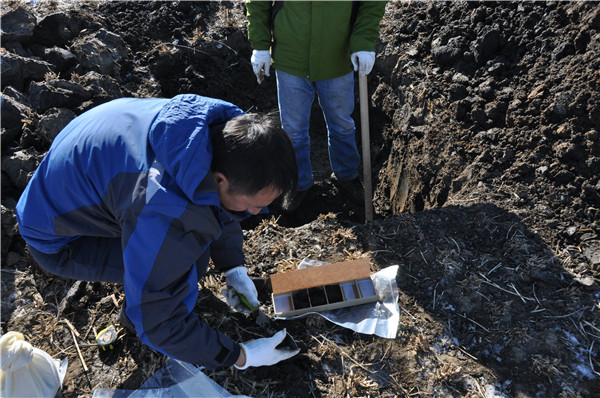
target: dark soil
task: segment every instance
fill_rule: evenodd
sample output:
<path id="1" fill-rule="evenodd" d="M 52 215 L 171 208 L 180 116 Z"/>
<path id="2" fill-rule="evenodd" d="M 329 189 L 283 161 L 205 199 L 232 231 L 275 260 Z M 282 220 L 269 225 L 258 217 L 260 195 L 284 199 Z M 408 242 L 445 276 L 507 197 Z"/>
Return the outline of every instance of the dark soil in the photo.
<path id="1" fill-rule="evenodd" d="M 440 2 L 390 1 L 381 25 L 374 71 L 369 77 L 370 127 L 375 220 L 364 224 L 364 209 L 351 203 L 329 179 L 325 126 L 316 101 L 313 110 L 312 149 L 316 183 L 296 215 L 282 214 L 273 205 L 272 214 L 244 223 L 247 264 L 266 314 L 272 314 L 269 274 L 294 269 L 303 258 L 332 262 L 369 257 L 373 272 L 397 263 L 401 320 L 395 340 L 359 334 L 314 316 L 292 321 L 274 321 L 271 329 L 287 328 L 302 350 L 299 355 L 278 365 L 244 370 L 222 369 L 206 374 L 232 393 L 260 397 L 429 397 L 595 397 L 600 389 L 600 12 L 597 2 Z M 21 331 L 32 344 L 70 362 L 61 393 L 67 397 L 91 396 L 95 388 L 136 389 L 165 363 L 165 357 L 140 343 L 136 336 L 120 328 L 119 349 L 102 353 L 94 343 L 94 333 L 117 320 L 123 293 L 121 285 L 64 280 L 43 273 L 32 264 L 16 226 L 14 207 L 29 175 L 50 145 L 42 122 L 48 111 L 35 108 L 12 129 L 5 108 L 5 96 L 33 98 L 32 81 L 49 87 L 57 81 L 82 82 L 91 68 L 78 59 L 39 79 L 26 72 L 19 86 L 10 87 L 2 74 L 2 331 Z M 46 48 L 71 48 L 77 40 L 103 28 L 124 40 L 128 52 L 115 66 L 100 73 L 113 79 L 121 94 L 142 97 L 168 97 L 186 92 L 225 99 L 248 111 L 269 111 L 278 107 L 273 75 L 259 86 L 252 72 L 243 2 L 100 2 L 40 3 L 30 8 L 37 18 L 36 32 L 29 39 L 13 42 L 2 38 L 3 70 L 6 54 L 49 61 Z M 272 334 L 255 323 L 253 317 L 234 312 L 219 294 L 225 278 L 211 270 L 201 284 L 196 310 L 206 322 L 240 342 Z M 77 114 L 115 96 L 105 94 L 53 105 Z M 20 3 L 2 2 L 3 13 Z M 87 371 L 73 343 L 76 337 Z M 359 122 L 358 89 L 355 116 Z"/>

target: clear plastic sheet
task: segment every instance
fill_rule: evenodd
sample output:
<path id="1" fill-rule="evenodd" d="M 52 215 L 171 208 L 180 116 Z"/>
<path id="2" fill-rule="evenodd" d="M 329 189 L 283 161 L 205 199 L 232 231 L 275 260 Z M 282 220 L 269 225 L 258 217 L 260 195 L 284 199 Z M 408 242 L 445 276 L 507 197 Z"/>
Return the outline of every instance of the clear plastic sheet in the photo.
<path id="1" fill-rule="evenodd" d="M 399 322 L 398 289 L 396 281 L 396 276 L 398 269 L 398 265 L 393 265 L 383 269 L 376 273 L 371 275 L 375 289 L 380 299 L 376 302 L 333 310 L 320 312 L 311 312 L 297 316 L 291 317 L 276 317 L 276 319 L 287 320 L 301 318 L 311 314 L 318 315 L 340 326 L 365 334 L 373 334 L 385 338 L 395 338 L 396 336 Z M 325 262 L 309 259 L 305 259 L 298 265 L 298 269 L 306 268 L 326 264 Z"/>
<path id="2" fill-rule="evenodd" d="M 243 395 L 232 395 L 202 372 L 203 367 L 199 367 L 183 362 L 169 358 L 164 367 L 158 371 L 136 390 L 116 390 L 101 388 L 95 390 L 92 398 L 135 398 L 148 397 L 152 398 L 193 397 L 247 397 Z"/>

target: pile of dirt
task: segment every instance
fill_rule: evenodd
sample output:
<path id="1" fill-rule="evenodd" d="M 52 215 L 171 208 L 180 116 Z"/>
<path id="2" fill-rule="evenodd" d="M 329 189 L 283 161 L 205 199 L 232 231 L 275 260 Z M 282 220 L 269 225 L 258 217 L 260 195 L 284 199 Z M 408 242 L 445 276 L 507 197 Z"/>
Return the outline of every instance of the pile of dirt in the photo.
<path id="1" fill-rule="evenodd" d="M 294 268 L 304 258 L 333 262 L 368 256 L 373 272 L 397 263 L 400 313 L 397 338 L 389 339 L 355 333 L 314 316 L 292 321 L 273 321 L 277 329 L 287 328 L 300 345 L 301 354 L 275 366 L 245 370 L 221 369 L 206 374 L 233 393 L 254 396 L 315 396 L 590 397 L 599 389 L 600 363 L 600 9 L 592 2 L 436 2 L 404 1 L 388 3 L 381 25 L 376 66 L 369 77 L 371 150 L 375 220 L 363 224 L 364 210 L 348 201 L 329 179 L 325 126 L 318 105 L 314 105 L 311 137 L 316 183 L 296 215 L 273 214 L 244 223 L 247 265 L 267 314 L 272 313 L 268 275 Z M 274 77 L 258 85 L 252 71 L 243 2 L 4 2 L 2 9 L 2 331 L 21 331 L 31 343 L 58 358 L 70 359 L 63 396 L 91 396 L 95 388 L 136 389 L 165 363 L 165 357 L 140 343 L 137 337 L 120 329 L 119 349 L 104 353 L 94 345 L 94 333 L 110 323 L 116 324 L 123 293 L 121 285 L 64 280 L 41 272 L 28 257 L 14 218 L 15 203 L 57 133 L 78 114 L 118 96 L 168 97 L 187 92 L 225 99 L 250 112 L 277 109 Z M 206 322 L 240 342 L 271 334 L 248 316 L 233 312 L 222 297 L 223 275 L 210 271 L 201 284 L 196 310 Z"/>

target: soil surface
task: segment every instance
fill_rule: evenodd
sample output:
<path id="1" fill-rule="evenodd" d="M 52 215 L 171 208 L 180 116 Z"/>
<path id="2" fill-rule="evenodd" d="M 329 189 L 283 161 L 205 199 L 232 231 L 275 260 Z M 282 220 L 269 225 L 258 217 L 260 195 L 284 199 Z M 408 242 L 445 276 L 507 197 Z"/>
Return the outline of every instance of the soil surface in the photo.
<path id="1" fill-rule="evenodd" d="M 301 347 L 300 355 L 274 366 L 244 370 L 222 369 L 205 373 L 231 393 L 259 397 L 591 397 L 600 391 L 600 12 L 596 2 L 465 2 L 398 1 L 388 3 L 380 29 L 375 68 L 368 78 L 374 220 L 365 224 L 363 207 L 350 203 L 330 178 L 325 124 L 315 100 L 311 137 L 316 183 L 296 214 L 280 214 L 275 205 L 270 215 L 244 223 L 247 266 L 267 315 L 273 314 L 268 275 L 292 269 L 304 258 L 333 262 L 368 257 L 373 272 L 397 263 L 400 317 L 396 339 L 356 333 L 315 316 L 289 321 L 275 320 L 267 329 L 257 325 L 252 317 L 232 311 L 220 294 L 225 278 L 212 270 L 199 285 L 200 296 L 195 309 L 206 322 L 239 342 L 270 335 L 272 331 L 286 327 Z M 136 336 L 121 329 L 117 317 L 124 296 L 121 285 L 58 279 L 39 270 L 29 258 L 14 217 L 15 202 L 51 142 L 47 122 L 52 115 L 67 115 L 67 121 L 93 106 L 119 96 L 169 97 L 186 92 L 225 99 L 248 111 L 269 111 L 277 108 L 276 87 L 273 75 L 258 85 L 251 69 L 244 4 L 240 2 L 64 2 L 15 3 L 2 1 L 2 332 L 21 331 L 30 343 L 69 363 L 61 394 L 66 397 L 91 396 L 96 388 L 136 389 L 165 363 L 165 357 L 140 343 Z M 94 343 L 94 333 L 112 323 L 119 327 L 118 349 L 102 353 Z M 8 11 L 17 9 L 31 21 L 32 33 L 15 38 L 8 35 Z M 111 44 L 111 62 L 90 64 L 80 49 L 99 42 Z M 19 103 L 28 113 L 9 120 L 9 105 Z M 7 68 L 9 57 L 27 60 L 18 71 Z M 33 69 L 43 61 L 51 64 L 51 73 L 37 74 Z M 360 122 L 357 86 L 355 120 Z"/>

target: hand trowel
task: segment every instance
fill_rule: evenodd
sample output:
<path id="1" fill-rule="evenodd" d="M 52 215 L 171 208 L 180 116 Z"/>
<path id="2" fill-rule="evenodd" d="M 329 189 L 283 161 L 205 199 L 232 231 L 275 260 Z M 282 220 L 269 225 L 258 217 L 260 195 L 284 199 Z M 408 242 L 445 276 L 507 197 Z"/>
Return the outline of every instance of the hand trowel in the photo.
<path id="1" fill-rule="evenodd" d="M 253 316 L 255 316 L 255 322 L 260 326 L 265 328 L 270 329 L 269 326 L 272 321 L 259 307 L 252 306 L 249 302 L 244 295 L 238 292 L 238 296 L 243 304 L 252 311 Z"/>

